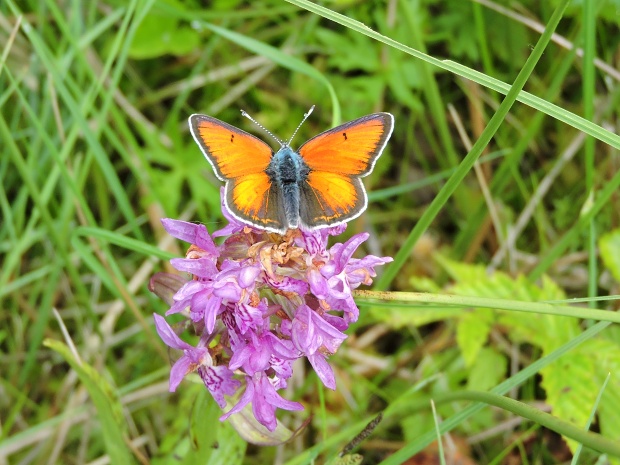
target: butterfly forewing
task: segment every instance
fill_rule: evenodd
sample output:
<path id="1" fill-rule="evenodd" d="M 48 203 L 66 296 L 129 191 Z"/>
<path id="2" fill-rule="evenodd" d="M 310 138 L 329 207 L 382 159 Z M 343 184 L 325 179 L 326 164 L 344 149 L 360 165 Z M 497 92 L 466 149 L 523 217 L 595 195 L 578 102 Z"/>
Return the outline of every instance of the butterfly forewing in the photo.
<path id="1" fill-rule="evenodd" d="M 375 113 L 344 124 L 320 134 L 311 139 L 300 147 L 299 152 L 306 163 L 311 170 L 358 176 L 365 176 L 371 172 L 375 161 L 381 153 L 392 131 L 393 125 L 393 116 L 388 113 Z"/>
<path id="2" fill-rule="evenodd" d="M 190 127 L 194 138 L 200 147 L 203 153 L 212 165 L 217 176 L 222 180 L 233 179 L 256 173 L 264 172 L 269 164 L 273 153 L 270 147 L 264 142 L 250 134 L 224 122 L 208 116 L 195 114 L 190 117 Z"/>

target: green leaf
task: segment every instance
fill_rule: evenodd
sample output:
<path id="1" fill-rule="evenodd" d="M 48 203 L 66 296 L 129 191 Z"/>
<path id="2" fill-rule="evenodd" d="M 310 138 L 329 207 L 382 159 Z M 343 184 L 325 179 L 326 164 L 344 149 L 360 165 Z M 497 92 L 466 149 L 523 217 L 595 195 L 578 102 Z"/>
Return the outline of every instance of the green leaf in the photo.
<path id="1" fill-rule="evenodd" d="M 572 339 L 581 332 L 578 320 L 570 317 L 542 314 L 530 314 L 526 319 L 513 313 L 509 314 L 503 313 L 498 319 L 501 324 L 511 329 L 514 339 L 533 344 L 543 349 L 543 353 L 549 353 L 556 348 Z M 546 300 L 561 300 L 565 298 L 563 291 L 548 277 L 543 277 L 541 287 L 528 283 L 525 278 L 518 280 L 520 288 L 527 288 L 530 298 L 525 300 L 539 301 Z"/>
<path id="2" fill-rule="evenodd" d="M 450 276 L 454 281 L 458 282 L 474 283 L 481 280 L 485 281 L 489 279 L 489 277 L 483 265 L 474 265 L 451 260 L 440 254 L 436 254 L 434 258 Z"/>
<path id="3" fill-rule="evenodd" d="M 331 51 L 328 60 L 329 65 L 345 73 L 353 71 L 365 71 L 371 73 L 377 72 L 381 66 L 379 59 L 379 48 L 376 42 L 365 36 L 347 31 L 335 31 L 327 29 L 318 29 L 316 32 L 316 37 L 323 46 L 325 50 Z"/>
<path id="4" fill-rule="evenodd" d="M 190 465 L 196 464 L 215 465 L 234 465 L 242 463 L 247 444 L 227 422 L 220 422 L 219 418 L 222 414 L 221 409 L 206 390 L 202 389 L 193 406 L 190 427 L 190 449 L 181 464 Z"/>
<path id="5" fill-rule="evenodd" d="M 620 282 L 620 229 L 617 229 L 601 236 L 599 241 L 599 245 L 601 258 L 607 269 L 609 269 L 615 280 Z"/>
<path id="6" fill-rule="evenodd" d="M 136 463 L 132 454 L 127 444 L 129 439 L 127 424 L 124 418 L 121 402 L 115 389 L 95 368 L 75 358 L 69 347 L 61 342 L 47 339 L 44 344 L 62 356 L 77 374 L 81 381 L 87 389 L 97 411 L 97 416 L 99 420 L 107 454 L 109 455 L 111 463 L 128 464 Z"/>
<path id="7" fill-rule="evenodd" d="M 582 349 L 587 345 L 589 341 L 581 347 L 567 355 L 557 362 L 547 367 L 541 371 L 543 376 L 542 385 L 547 395 L 547 401 L 552 407 L 552 414 L 565 419 L 576 425 L 585 425 L 593 403 L 598 392 L 599 384 L 594 376 L 596 372 L 595 361 L 589 358 Z"/>
<path id="8" fill-rule="evenodd" d="M 154 9 L 146 16 L 137 29 L 129 50 L 129 57 L 137 59 L 145 59 L 159 57 L 166 54 L 182 55 L 190 52 L 199 45 L 199 37 L 198 32 L 186 25 L 181 25 L 178 19 L 161 11 Z M 181 9 L 182 7 L 181 3 L 170 0 L 165 0 L 165 2 Z"/>
<path id="9" fill-rule="evenodd" d="M 560 359 L 541 370 L 542 385 L 547 395 L 546 401 L 552 408 L 552 414 L 581 427 L 586 424 L 600 387 L 608 373 L 612 373 L 609 387 L 602 397 L 598 414 L 602 434 L 613 439 L 620 439 L 620 414 L 617 407 L 620 403 L 620 378 L 612 376 L 620 371 L 620 344 L 614 340 L 600 338 L 587 341 Z M 523 276 L 513 278 L 500 271 L 487 276 L 484 267 L 453 262 L 443 257 L 438 260 L 457 282 L 449 290 L 456 294 L 492 298 L 511 298 L 526 301 L 564 300 L 565 296 L 561 288 L 550 278 L 543 276 L 540 286 L 530 282 Z M 533 345 L 541 350 L 543 358 L 552 353 L 559 347 L 578 337 L 582 332 L 578 320 L 570 317 L 539 313 L 523 314 L 502 311 L 497 313 L 495 322 L 509 329 L 512 340 Z M 486 314 L 489 310 L 479 309 L 463 315 L 458 322 L 457 339 L 465 360 L 472 367 L 469 382 L 489 383 L 493 387 L 499 380 L 483 379 L 484 367 L 496 367 L 498 354 L 488 354 L 489 348 L 485 346 L 486 336 L 493 322 Z M 571 450 L 575 450 L 578 443 L 568 440 Z M 485 387 L 471 387 L 477 389 L 485 389 Z"/>
<path id="10" fill-rule="evenodd" d="M 449 289 L 450 293 L 465 296 L 508 299 L 533 302 L 561 300 L 565 298 L 565 294 L 559 286 L 548 277 L 543 277 L 541 286 L 531 283 L 525 276 L 521 275 L 514 278 L 503 272 L 498 272 L 488 275 L 484 266 L 459 263 L 442 257 L 437 257 L 440 263 L 457 282 Z M 533 313 L 526 316 L 511 312 L 502 312 L 498 317 L 498 322 L 502 325 L 509 328 L 513 339 L 534 344 L 540 347 L 547 353 L 576 336 L 580 332 L 578 321 L 573 318 L 539 313 Z M 484 324 L 482 310 L 479 310 L 462 318 L 475 319 L 478 314 L 482 320 L 480 324 Z M 471 347 L 466 347 L 471 351 L 463 354 L 467 357 L 475 357 L 475 350 Z M 476 336 L 475 329 L 463 328 L 464 331 L 472 337 Z M 479 338 L 486 334 L 482 328 L 479 328 Z M 463 324 L 474 324 L 466 320 Z"/>
<path id="11" fill-rule="evenodd" d="M 442 290 L 435 280 L 428 277 L 422 276 L 412 276 L 409 280 L 411 290 L 419 292 L 425 292 L 438 293 Z"/>
<path id="12" fill-rule="evenodd" d="M 505 378 L 507 367 L 507 358 L 492 348 L 486 347 L 480 350 L 471 367 L 467 384 L 467 390 L 480 390 L 485 391 L 489 390 L 501 382 Z"/>
<path id="13" fill-rule="evenodd" d="M 620 341 L 616 339 L 612 341 L 607 339 L 600 338 L 589 341 L 583 347 L 580 351 L 586 354 L 593 362 L 595 369 L 590 375 L 596 376 L 597 386 L 597 391 L 603 383 L 608 373 L 612 373 L 607 386 L 604 392 L 601 401 L 598 414 L 598 418 L 602 434 L 620 442 L 620 410 L 618 407 L 620 404 Z"/>
<path id="14" fill-rule="evenodd" d="M 493 311 L 486 309 L 478 309 L 480 310 L 467 312 L 458 320 L 456 338 L 467 366 L 471 367 L 478 356 L 479 352 L 486 343 L 494 318 Z"/>
<path id="15" fill-rule="evenodd" d="M 579 426 L 585 425 L 595 402 L 598 392 L 608 373 L 612 374 L 611 378 L 599 405 L 598 417 L 601 433 L 605 436 L 614 440 L 620 440 L 620 412 L 618 408 L 620 402 L 620 344 L 604 339 L 593 339 L 586 342 L 575 350 L 556 362 L 541 370 L 543 376 L 542 385 L 547 394 L 547 402 L 552 406 L 554 415 L 567 420 Z M 574 451 L 578 444 L 568 440 L 569 447 Z"/>
<path id="16" fill-rule="evenodd" d="M 387 325 L 391 328 L 398 329 L 410 326 L 418 326 L 459 316 L 463 313 L 462 309 L 456 308 L 433 306 L 400 305 L 396 303 L 390 303 L 389 306 L 381 306 L 375 305 L 368 307 L 364 314 L 364 318 L 369 318 L 375 321 L 379 321 Z M 358 302 L 358 305 L 365 306 L 369 304 L 362 302 Z"/>
<path id="17" fill-rule="evenodd" d="M 253 52 L 266 57 L 278 64 L 292 70 L 306 75 L 316 80 L 325 86 L 331 98 L 332 105 L 333 123 L 334 126 L 341 123 L 341 109 L 337 95 L 330 81 L 321 73 L 316 69 L 304 61 L 296 57 L 287 54 L 277 48 L 233 31 L 208 23 L 201 23 L 206 27 L 215 33 Z"/>

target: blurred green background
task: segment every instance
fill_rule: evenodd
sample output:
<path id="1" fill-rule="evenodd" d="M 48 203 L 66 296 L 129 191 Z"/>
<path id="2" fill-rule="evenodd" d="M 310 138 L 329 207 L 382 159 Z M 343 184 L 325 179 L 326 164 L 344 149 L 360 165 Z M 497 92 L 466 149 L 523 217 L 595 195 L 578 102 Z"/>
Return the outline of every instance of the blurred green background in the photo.
<path id="1" fill-rule="evenodd" d="M 620 441 L 620 329 L 591 319 L 546 315 L 529 303 L 546 301 L 617 311 L 620 278 L 619 119 L 620 3 L 616 0 L 587 1 L 479 0 L 276 1 L 72 0 L 6 0 L 0 3 L 0 366 L 0 464 L 103 463 L 335 463 L 337 453 L 381 410 L 386 417 L 359 451 L 368 463 L 536 463 L 570 463 L 579 444 L 503 408 L 472 404 L 466 392 L 495 390 L 583 428 L 589 423 L 608 440 Z M 380 110 L 393 113 L 396 123 L 389 145 L 365 183 L 371 197 L 367 213 L 350 224 L 344 238 L 361 231 L 371 232 L 363 252 L 397 257 L 379 279 L 379 289 L 515 300 L 532 314 L 465 305 L 392 304 L 360 299 L 362 317 L 331 362 L 338 380 L 337 392 L 324 392 L 311 368 L 300 364 L 287 397 L 304 403 L 306 411 L 282 414 L 281 421 L 292 430 L 310 417 L 310 423 L 294 441 L 278 447 L 248 446 L 227 423 L 218 422 L 221 412 L 200 385 L 185 381 L 174 395 L 168 393 L 169 364 L 179 356 L 168 352 L 154 331 L 151 315 L 168 309 L 146 289 L 152 273 L 170 270 L 167 258 L 183 255 L 186 245 L 168 239 L 159 222 L 164 217 L 201 222 L 211 231 L 223 227 L 218 182 L 188 131 L 187 116 L 205 113 L 272 141 L 239 113 L 241 108 L 279 137 L 287 140 L 312 104 L 317 107 L 294 140 L 294 147 L 331 126 Z M 501 104 L 556 12 L 564 15 L 532 72 L 519 76 L 525 90 L 507 114 Z M 585 448 L 578 463 L 619 463 L 617 458 Z M 438 423 L 451 432 L 433 444 Z"/>

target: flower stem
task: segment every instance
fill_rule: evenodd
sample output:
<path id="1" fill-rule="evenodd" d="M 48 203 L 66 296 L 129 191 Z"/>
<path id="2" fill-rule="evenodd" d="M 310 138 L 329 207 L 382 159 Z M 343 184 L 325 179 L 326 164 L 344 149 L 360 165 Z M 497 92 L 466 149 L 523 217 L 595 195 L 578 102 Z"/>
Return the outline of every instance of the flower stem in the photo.
<path id="1" fill-rule="evenodd" d="M 357 300 L 367 300 L 369 304 L 371 300 L 390 301 L 409 303 L 432 304 L 446 306 L 472 308 L 486 308 L 563 316 L 613 322 L 620 323 L 620 313 L 603 310 L 539 302 L 532 302 L 492 298 L 438 294 L 411 292 L 400 292 L 357 290 L 352 293 Z"/>
<path id="2" fill-rule="evenodd" d="M 610 440 L 599 434 L 584 430 L 568 422 L 526 404 L 504 396 L 488 392 L 472 391 L 459 391 L 436 395 L 432 397 L 436 404 L 465 400 L 480 402 L 498 407 L 535 422 L 566 437 L 574 440 L 598 452 L 620 457 L 620 442 Z"/>

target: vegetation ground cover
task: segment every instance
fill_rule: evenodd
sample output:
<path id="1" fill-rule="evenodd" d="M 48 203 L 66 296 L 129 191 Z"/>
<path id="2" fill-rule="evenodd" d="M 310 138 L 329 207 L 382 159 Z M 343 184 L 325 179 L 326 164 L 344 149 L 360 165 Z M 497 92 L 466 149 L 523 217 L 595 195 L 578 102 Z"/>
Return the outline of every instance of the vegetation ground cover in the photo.
<path id="1" fill-rule="evenodd" d="M 380 411 L 384 416 L 355 451 L 368 463 L 561 463 L 620 463 L 620 337 L 618 303 L 620 277 L 619 36 L 618 2 L 446 0 L 205 2 L 165 0 L 29 1 L 7 0 L 0 5 L 0 239 L 0 462 L 5 463 L 312 463 L 338 463 L 338 454 Z M 305 405 L 303 412 L 283 412 L 278 419 L 292 430 L 308 421 L 301 433 L 286 445 L 259 447 L 242 440 L 200 384 L 185 381 L 174 395 L 168 392 L 169 365 L 180 356 L 167 350 L 155 331 L 152 313 L 162 314 L 169 308 L 148 290 L 148 280 L 156 271 L 173 271 L 167 260 L 184 255 L 186 245 L 167 236 L 159 219 L 167 217 L 203 223 L 211 233 L 225 224 L 220 207 L 220 184 L 189 134 L 187 116 L 205 113 L 263 137 L 238 110 L 243 109 L 278 136 L 286 140 L 312 104 L 317 106 L 296 137 L 298 144 L 332 126 L 379 110 L 393 113 L 396 123 L 390 142 L 371 175 L 364 180 L 371 201 L 365 214 L 350 224 L 341 241 L 365 230 L 371 234 L 360 253 L 396 258 L 381 273 L 370 292 L 356 294 L 362 314 L 338 352 L 329 359 L 337 379 L 336 391 L 324 389 L 310 366 L 302 363 L 284 396 Z"/>

